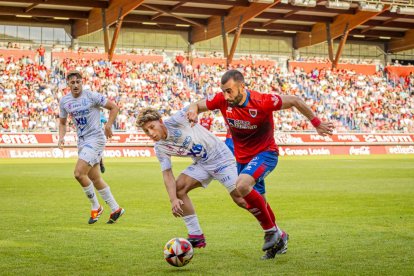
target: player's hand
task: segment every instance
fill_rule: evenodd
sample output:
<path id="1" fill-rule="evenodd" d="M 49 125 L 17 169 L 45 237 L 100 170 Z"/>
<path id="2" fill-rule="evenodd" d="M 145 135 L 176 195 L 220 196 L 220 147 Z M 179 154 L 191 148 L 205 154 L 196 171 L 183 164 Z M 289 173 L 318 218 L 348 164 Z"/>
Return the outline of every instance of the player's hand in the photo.
<path id="1" fill-rule="evenodd" d="M 106 125 L 104 130 L 106 138 L 108 138 L 108 139 L 112 137 L 113 136 L 112 127 L 110 125 Z"/>
<path id="2" fill-rule="evenodd" d="M 198 121 L 198 114 L 192 110 L 188 110 L 186 114 L 187 114 L 187 118 L 190 123 L 191 123 L 191 127 L 193 127 Z"/>
<path id="3" fill-rule="evenodd" d="M 65 143 L 64 138 L 59 138 L 58 143 L 58 148 L 62 150 L 63 150 L 64 144 Z"/>
<path id="4" fill-rule="evenodd" d="M 184 204 L 182 200 L 178 199 L 176 199 L 171 202 L 172 212 L 175 217 L 182 217 L 184 214 L 183 209 L 182 211 L 181 205 L 183 205 Z"/>
<path id="5" fill-rule="evenodd" d="M 335 128 L 332 122 L 321 122 L 321 123 L 316 129 L 319 135 L 323 136 L 332 135 L 333 133 L 334 128 Z"/>

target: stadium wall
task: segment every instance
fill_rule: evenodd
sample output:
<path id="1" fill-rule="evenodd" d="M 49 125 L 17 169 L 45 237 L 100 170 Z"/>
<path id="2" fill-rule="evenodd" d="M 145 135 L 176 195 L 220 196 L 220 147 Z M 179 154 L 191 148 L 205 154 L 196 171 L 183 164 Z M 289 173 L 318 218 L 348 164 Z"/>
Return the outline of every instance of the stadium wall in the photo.
<path id="1" fill-rule="evenodd" d="M 323 137 L 316 134 L 308 133 L 275 133 L 276 141 L 280 147 L 280 156 L 326 155 L 364 155 L 387 154 L 414 154 L 414 133 L 404 134 L 385 134 L 353 133 L 335 134 L 331 137 Z M 63 151 L 56 148 L 58 137 L 58 133 L 2 133 L 0 136 L 0 158 L 73 158 L 77 157 L 76 141 L 76 133 L 68 133 L 65 139 L 67 145 Z M 113 137 L 107 142 L 107 146 L 105 152 L 105 157 L 139 157 L 144 158 L 156 156 L 153 147 L 153 143 L 144 133 L 115 133 Z M 225 133 L 215 133 L 221 140 L 225 140 Z"/>

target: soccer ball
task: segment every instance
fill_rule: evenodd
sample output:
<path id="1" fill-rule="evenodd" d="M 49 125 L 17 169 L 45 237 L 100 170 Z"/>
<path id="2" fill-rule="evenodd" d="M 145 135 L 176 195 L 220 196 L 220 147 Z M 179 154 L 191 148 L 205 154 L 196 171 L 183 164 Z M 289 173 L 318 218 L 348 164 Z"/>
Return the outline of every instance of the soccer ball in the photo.
<path id="1" fill-rule="evenodd" d="M 193 248 L 191 244 L 187 239 L 181 238 L 174 238 L 169 241 L 168 241 L 164 247 L 164 257 L 167 262 L 172 265 L 177 267 L 181 267 L 186 265 L 189 263 L 193 256 Z"/>

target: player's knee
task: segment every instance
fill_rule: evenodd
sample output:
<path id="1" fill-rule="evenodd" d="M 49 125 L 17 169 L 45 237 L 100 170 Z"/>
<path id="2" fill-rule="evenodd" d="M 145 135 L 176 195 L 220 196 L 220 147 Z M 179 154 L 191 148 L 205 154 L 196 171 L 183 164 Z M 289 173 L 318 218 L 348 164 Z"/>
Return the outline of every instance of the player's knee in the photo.
<path id="1" fill-rule="evenodd" d="M 81 181 L 84 176 L 85 175 L 80 172 L 82 171 L 76 170 L 74 172 L 74 176 L 76 180 Z"/>
<path id="2" fill-rule="evenodd" d="M 186 183 L 177 183 L 176 190 L 177 196 L 178 198 L 182 198 L 182 196 L 184 196 L 188 193 L 188 189 L 186 185 L 184 184 Z"/>
<path id="3" fill-rule="evenodd" d="M 237 189 L 240 194 L 244 197 L 245 196 L 249 193 L 250 189 L 250 185 L 247 183 L 240 181 L 239 180 L 236 184 Z"/>
<path id="4" fill-rule="evenodd" d="M 76 180 L 80 181 L 81 179 L 82 181 L 83 175 L 80 171 L 76 170 L 73 172 L 73 176 L 77 179 Z"/>

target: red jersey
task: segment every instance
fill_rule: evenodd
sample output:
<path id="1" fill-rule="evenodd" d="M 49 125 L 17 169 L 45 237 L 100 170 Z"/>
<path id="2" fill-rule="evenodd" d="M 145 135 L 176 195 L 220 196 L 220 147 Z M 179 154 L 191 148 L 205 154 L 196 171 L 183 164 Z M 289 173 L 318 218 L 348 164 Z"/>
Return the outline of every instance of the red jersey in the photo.
<path id="1" fill-rule="evenodd" d="M 247 97 L 245 103 L 241 106 L 231 107 L 225 99 L 223 93 L 216 94 L 214 98 L 205 102 L 209 110 L 221 109 L 220 110 L 229 128 L 233 138 L 234 143 L 235 155 L 237 162 L 244 164 L 250 162 L 253 157 L 262 152 L 267 151 L 273 151 L 277 152 L 278 148 L 275 142 L 274 135 L 274 130 L 273 111 L 281 110 L 282 104 L 281 96 L 274 94 L 264 94 L 254 91 L 247 91 Z"/>
<path id="2" fill-rule="evenodd" d="M 213 121 L 212 119 L 208 117 L 209 118 L 201 118 L 200 121 L 200 125 L 201 125 L 207 129 L 208 130 L 210 130 L 212 125 Z"/>

